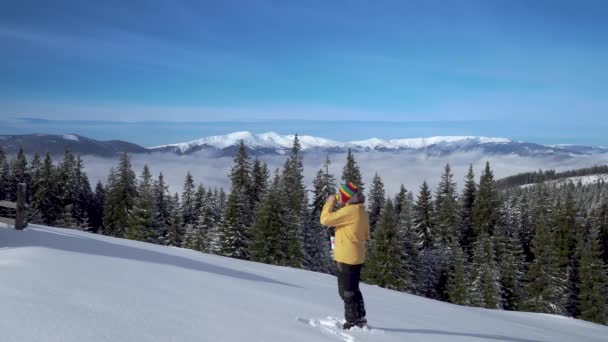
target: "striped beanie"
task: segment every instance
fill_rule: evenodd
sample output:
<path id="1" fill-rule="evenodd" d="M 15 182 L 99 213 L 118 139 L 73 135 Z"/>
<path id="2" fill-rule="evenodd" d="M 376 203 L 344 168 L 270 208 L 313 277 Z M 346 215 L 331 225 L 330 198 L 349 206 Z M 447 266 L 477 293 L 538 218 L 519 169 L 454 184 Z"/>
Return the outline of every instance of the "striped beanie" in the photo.
<path id="1" fill-rule="evenodd" d="M 348 182 L 341 185 L 338 192 L 341 202 L 346 203 L 358 192 L 358 186 L 351 182 Z"/>

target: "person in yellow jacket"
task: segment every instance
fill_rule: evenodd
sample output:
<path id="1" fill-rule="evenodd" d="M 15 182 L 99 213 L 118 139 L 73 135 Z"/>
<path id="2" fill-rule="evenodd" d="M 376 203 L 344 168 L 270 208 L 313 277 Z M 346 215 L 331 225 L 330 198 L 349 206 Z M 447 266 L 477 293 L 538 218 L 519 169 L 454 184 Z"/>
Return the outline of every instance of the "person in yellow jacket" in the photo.
<path id="1" fill-rule="evenodd" d="M 337 194 L 328 197 L 322 210 L 320 221 L 321 225 L 335 227 L 335 238 L 334 257 L 337 267 L 338 290 L 345 306 L 345 318 L 344 329 L 349 329 L 355 326 L 363 327 L 367 324 L 365 307 L 363 297 L 359 288 L 361 269 L 365 261 L 365 244 L 370 238 L 369 216 L 364 206 L 365 197 L 360 193 L 357 185 L 350 182 L 341 185 Z M 340 203 L 340 209 L 334 210 L 336 201 Z"/>

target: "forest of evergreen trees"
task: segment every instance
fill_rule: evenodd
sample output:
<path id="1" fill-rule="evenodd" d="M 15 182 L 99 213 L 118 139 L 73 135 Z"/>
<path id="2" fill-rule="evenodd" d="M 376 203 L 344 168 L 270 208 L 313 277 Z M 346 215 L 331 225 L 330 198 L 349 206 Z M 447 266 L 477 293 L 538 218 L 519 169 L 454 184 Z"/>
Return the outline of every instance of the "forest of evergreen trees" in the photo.
<path id="1" fill-rule="evenodd" d="M 366 283 L 457 304 L 507 310 L 518 310 L 566 315 L 602 324 L 607 323 L 608 205 L 608 185 L 601 182 L 589 185 L 570 183 L 562 186 L 539 184 L 533 187 L 500 190 L 488 162 L 476 182 L 472 165 L 459 192 L 449 165 L 445 166 L 439 184 L 433 192 L 425 181 L 416 192 L 402 186 L 394 197 L 387 196 L 381 176 L 376 174 L 366 193 L 373 240 L 368 245 L 368 257 L 362 276 Z M 303 178 L 303 156 L 297 135 L 290 153 L 281 169 L 269 170 L 265 163 L 249 157 L 242 141 L 235 156 L 230 175 L 230 192 L 196 185 L 190 173 L 186 175 L 182 192 L 171 194 L 161 174 L 154 180 L 147 165 L 138 177 L 133 171 L 128 156 L 123 153 L 116 168 L 111 170 L 106 184 L 98 183 L 92 190 L 80 158 L 67 151 L 61 161 L 54 163 L 51 156 L 34 154 L 29 163 L 22 150 L 10 160 L 0 149 L 0 198 L 14 199 L 17 183 L 28 183 L 29 222 L 77 229 L 158 244 L 184 247 L 207 253 L 328 273 L 334 272 L 329 243 L 331 231 L 320 225 L 319 217 L 323 199 L 336 192 L 337 180 L 329 171 L 329 157 L 314 179 L 312 189 L 306 189 Z M 364 185 L 355 157 L 349 150 L 341 179 Z"/>
<path id="2" fill-rule="evenodd" d="M 601 174 L 608 174 L 608 165 L 600 165 L 587 168 L 566 171 L 558 173 L 554 170 L 539 171 L 522 173 L 500 179 L 496 183 L 498 189 L 502 190 L 514 187 L 530 184 L 534 184 L 571 177 L 577 177 Z"/>

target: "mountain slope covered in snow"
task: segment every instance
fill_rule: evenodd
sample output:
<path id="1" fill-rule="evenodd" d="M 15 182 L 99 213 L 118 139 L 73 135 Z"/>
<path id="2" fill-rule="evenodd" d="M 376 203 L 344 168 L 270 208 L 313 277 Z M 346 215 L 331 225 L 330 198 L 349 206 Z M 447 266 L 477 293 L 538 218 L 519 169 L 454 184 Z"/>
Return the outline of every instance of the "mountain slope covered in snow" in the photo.
<path id="1" fill-rule="evenodd" d="M 379 341 L 500 341 L 515 342 L 606 341 L 608 327 L 558 316 L 462 307 L 367 285 L 361 286 L 367 305 L 371 330 L 340 331 L 334 327 L 335 320 L 327 317 L 342 317 L 342 305 L 337 293 L 335 276 L 232 259 L 176 248 L 166 247 L 90 234 L 77 231 L 32 225 L 23 232 L 0 226 L 0 335 L 2 341 L 223 341 L 232 342 L 255 341 Z"/>

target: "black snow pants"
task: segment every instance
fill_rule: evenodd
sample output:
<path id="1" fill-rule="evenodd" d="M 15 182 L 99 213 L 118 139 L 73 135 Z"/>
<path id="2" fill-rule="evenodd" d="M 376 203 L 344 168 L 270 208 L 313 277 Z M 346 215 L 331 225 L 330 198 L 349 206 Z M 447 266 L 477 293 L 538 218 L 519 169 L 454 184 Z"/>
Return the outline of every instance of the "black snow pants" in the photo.
<path id="1" fill-rule="evenodd" d="M 353 265 L 337 262 L 337 274 L 339 295 L 344 302 L 345 308 L 345 318 L 347 322 L 354 323 L 363 318 L 365 318 L 366 314 L 363 297 L 360 291 L 359 286 L 362 264 L 357 265 Z"/>

